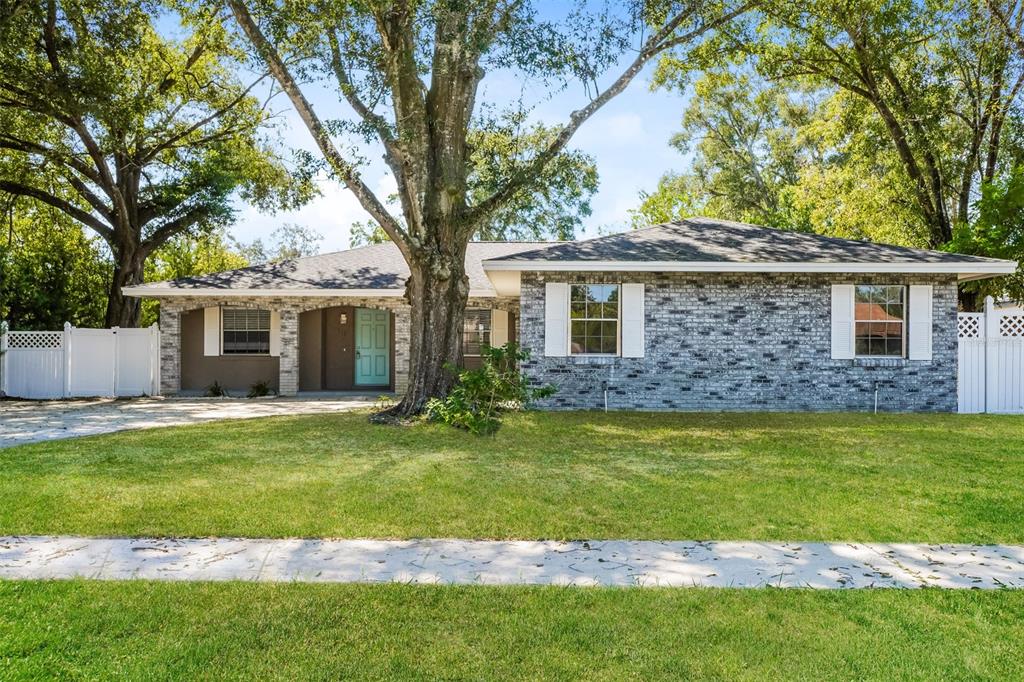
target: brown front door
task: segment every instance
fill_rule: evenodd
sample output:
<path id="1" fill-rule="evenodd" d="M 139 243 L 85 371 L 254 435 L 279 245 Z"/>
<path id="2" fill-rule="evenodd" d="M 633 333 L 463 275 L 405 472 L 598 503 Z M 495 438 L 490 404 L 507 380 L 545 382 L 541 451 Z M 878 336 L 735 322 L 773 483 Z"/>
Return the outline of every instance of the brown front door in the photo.
<path id="1" fill-rule="evenodd" d="M 354 386 L 355 348 L 355 309 L 351 307 L 333 307 L 323 310 L 324 340 L 324 390 L 335 391 L 352 390 Z"/>

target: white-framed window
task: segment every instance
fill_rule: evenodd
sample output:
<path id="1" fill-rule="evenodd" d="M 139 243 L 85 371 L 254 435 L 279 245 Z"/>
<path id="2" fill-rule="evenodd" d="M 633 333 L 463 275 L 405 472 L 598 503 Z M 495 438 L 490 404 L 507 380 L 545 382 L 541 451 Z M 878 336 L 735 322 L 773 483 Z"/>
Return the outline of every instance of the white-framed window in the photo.
<path id="1" fill-rule="evenodd" d="M 619 312 L 620 288 L 618 284 L 571 284 L 570 289 L 570 355 L 617 355 L 619 351 Z"/>
<path id="2" fill-rule="evenodd" d="M 465 310 L 463 338 L 463 356 L 476 357 L 481 355 L 482 346 L 491 344 L 491 309 L 469 308 Z"/>
<path id="3" fill-rule="evenodd" d="M 239 307 L 222 307 L 221 312 L 222 345 L 221 350 L 222 354 L 266 355 L 270 353 L 271 315 L 269 310 Z"/>
<path id="4" fill-rule="evenodd" d="M 855 355 L 859 357 L 906 357 L 907 288 L 902 285 L 856 285 L 854 301 L 854 343 Z"/>

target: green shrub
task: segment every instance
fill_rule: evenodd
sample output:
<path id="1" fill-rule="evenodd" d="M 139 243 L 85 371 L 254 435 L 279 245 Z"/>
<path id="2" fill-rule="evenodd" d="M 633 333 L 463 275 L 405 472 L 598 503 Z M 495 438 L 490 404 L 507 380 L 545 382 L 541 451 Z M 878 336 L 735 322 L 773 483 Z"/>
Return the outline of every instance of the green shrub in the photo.
<path id="1" fill-rule="evenodd" d="M 227 397 L 228 393 L 226 389 L 216 380 L 206 388 L 204 393 L 205 397 Z"/>
<path id="2" fill-rule="evenodd" d="M 552 395 L 556 389 L 550 385 L 537 388 L 530 387 L 526 378 L 519 370 L 519 363 L 530 356 L 513 343 L 497 348 L 486 346 L 481 351 L 482 366 L 478 369 L 458 371 L 458 383 L 444 399 L 431 399 L 426 406 L 427 418 L 467 430 L 477 435 L 492 433 L 500 426 L 500 416 L 502 412 L 522 409 L 534 400 Z"/>
<path id="3" fill-rule="evenodd" d="M 268 381 L 264 380 L 260 380 L 252 384 L 247 394 L 248 398 L 264 397 L 272 394 L 273 392 Z"/>

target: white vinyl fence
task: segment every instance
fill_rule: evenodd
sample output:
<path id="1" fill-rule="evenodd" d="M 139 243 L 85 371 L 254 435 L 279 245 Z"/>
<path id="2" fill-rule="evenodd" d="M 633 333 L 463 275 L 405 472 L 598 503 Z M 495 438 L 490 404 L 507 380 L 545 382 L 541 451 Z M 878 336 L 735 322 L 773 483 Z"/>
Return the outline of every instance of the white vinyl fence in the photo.
<path id="1" fill-rule="evenodd" d="M 958 318 L 959 364 L 959 412 L 964 413 L 1024 413 L 1024 315 L 1018 310 L 1001 311 L 995 308 L 992 298 L 988 297 L 985 302 L 985 311 L 981 313 L 961 313 Z"/>
<path id="2" fill-rule="evenodd" d="M 35 399 L 49 399 L 75 397 L 109 397 L 157 395 L 159 391 L 159 331 L 156 325 L 142 329 L 98 329 L 76 328 L 66 323 L 63 331 L 7 331 L 6 326 L 0 327 L 0 394 L 12 397 Z"/>

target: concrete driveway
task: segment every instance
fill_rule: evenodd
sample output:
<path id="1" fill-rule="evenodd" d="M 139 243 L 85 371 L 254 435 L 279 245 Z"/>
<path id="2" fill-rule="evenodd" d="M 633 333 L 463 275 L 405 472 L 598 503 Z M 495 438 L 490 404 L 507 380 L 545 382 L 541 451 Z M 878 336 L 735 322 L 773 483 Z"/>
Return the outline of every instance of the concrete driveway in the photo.
<path id="1" fill-rule="evenodd" d="M 129 430 L 189 424 L 215 420 L 252 418 L 283 415 L 331 413 L 369 407 L 374 404 L 374 399 L 363 396 L 315 399 L 287 398 L 255 399 L 179 399 L 165 398 L 107 399 L 60 401 L 0 401 L 0 448 L 29 443 Z"/>

